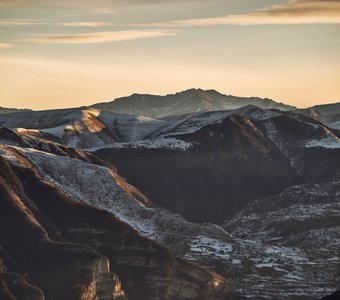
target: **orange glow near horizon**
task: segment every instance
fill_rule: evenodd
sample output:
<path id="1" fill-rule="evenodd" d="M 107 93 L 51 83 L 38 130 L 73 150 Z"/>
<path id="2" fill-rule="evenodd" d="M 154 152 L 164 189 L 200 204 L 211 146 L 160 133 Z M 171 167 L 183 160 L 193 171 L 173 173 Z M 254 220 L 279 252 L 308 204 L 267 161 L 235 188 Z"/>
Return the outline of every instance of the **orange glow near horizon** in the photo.
<path id="1" fill-rule="evenodd" d="M 175 2 L 143 0 L 140 4 L 135 1 L 61 1 L 56 4 L 51 1 L 13 1 L 5 0 L 0 2 L 0 106 L 21 108 L 42 109 L 77 107 L 107 101 L 134 93 L 171 94 L 191 88 L 214 89 L 224 94 L 247 97 L 254 96 L 271 99 L 302 108 L 340 101 L 340 42 L 337 37 L 340 32 L 340 2 L 315 0 L 277 0 L 274 6 L 268 0 L 238 1 L 223 0 L 208 2 L 179 0 Z"/>
<path id="2" fill-rule="evenodd" d="M 303 72 L 291 74 L 289 68 L 280 70 L 280 76 L 272 77 L 273 71 L 263 69 L 255 73 L 250 70 L 231 70 L 226 71 L 217 69 L 178 66 L 163 64 L 117 65 L 113 66 L 49 62 L 30 60 L 7 60 L 0 72 L 1 77 L 6 79 L 0 84 L 2 97 L 1 106 L 6 107 L 30 108 L 39 110 L 46 109 L 74 107 L 109 101 L 122 96 L 126 96 L 136 92 L 163 95 L 180 91 L 190 88 L 214 89 L 222 93 L 240 96 L 257 96 L 300 107 L 306 107 L 325 103 L 336 102 L 338 95 L 337 89 L 333 89 L 340 80 L 335 71 L 333 75 L 327 70 L 321 70 L 305 74 Z M 159 70 L 166 70 L 160 77 Z M 7 98 L 2 96 L 7 93 Z M 135 70 L 143 70 L 139 72 Z"/>

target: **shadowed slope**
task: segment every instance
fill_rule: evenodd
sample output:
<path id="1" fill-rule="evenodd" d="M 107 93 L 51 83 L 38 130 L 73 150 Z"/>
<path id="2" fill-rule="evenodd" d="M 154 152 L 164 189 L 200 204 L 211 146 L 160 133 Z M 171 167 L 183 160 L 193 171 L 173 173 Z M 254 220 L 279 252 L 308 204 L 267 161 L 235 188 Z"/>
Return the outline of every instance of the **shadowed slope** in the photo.
<path id="1" fill-rule="evenodd" d="M 223 279 L 218 276 L 214 277 L 206 271 L 171 255 L 166 249 L 142 237 L 129 226 L 119 221 L 108 213 L 73 201 L 55 187 L 42 181 L 28 161 L 21 160 L 21 165 L 10 165 L 0 156 L 1 169 L 0 190 L 0 232 L 1 238 L 0 243 L 11 258 L 27 275 L 28 280 L 41 288 L 47 298 L 66 299 L 124 299 L 123 292 L 120 288 L 119 278 L 111 272 L 118 274 L 128 299 L 229 299 L 233 299 L 233 293 Z"/>
<path id="2" fill-rule="evenodd" d="M 141 190 L 153 201 L 167 208 L 181 213 L 190 220 L 199 221 L 222 222 L 226 217 L 231 216 L 250 201 L 258 197 L 279 192 L 284 188 L 302 181 L 285 157 L 280 153 L 272 142 L 264 137 L 258 129 L 245 117 L 234 115 L 228 117 L 219 124 L 208 125 L 193 133 L 181 134 L 180 139 L 195 145 L 185 151 L 177 151 L 162 149 L 103 149 L 96 152 L 97 155 L 116 165 L 120 173 Z"/>

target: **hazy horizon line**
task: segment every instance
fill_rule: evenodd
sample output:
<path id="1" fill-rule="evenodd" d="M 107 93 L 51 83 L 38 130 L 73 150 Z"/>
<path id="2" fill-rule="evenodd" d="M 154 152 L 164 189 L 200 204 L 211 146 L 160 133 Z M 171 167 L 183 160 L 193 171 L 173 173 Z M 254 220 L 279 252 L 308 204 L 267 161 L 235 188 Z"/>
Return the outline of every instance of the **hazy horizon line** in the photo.
<path id="1" fill-rule="evenodd" d="M 241 98 L 257 98 L 263 100 L 271 100 L 279 104 L 283 104 L 289 106 L 295 107 L 297 109 L 305 109 L 310 108 L 321 105 L 328 105 L 340 103 L 340 101 L 332 101 L 334 100 L 327 101 L 323 101 L 311 106 L 302 107 L 296 106 L 293 104 L 288 104 L 287 102 L 280 100 L 276 100 L 272 98 L 268 97 L 254 96 L 245 96 L 233 94 L 222 92 L 217 89 L 211 88 L 205 89 L 197 87 L 195 88 L 189 88 L 182 90 L 174 92 L 162 93 L 136 92 L 130 93 L 127 95 L 119 96 L 115 97 L 111 100 L 95 100 L 92 104 L 77 106 L 72 106 L 72 105 L 59 108 L 52 106 L 49 108 L 41 108 L 19 107 L 9 107 L 0 105 L 0 108 L 5 109 L 29 110 L 34 111 L 43 111 L 56 110 L 71 109 L 90 108 L 94 105 L 104 103 L 108 103 L 112 102 L 121 98 L 128 98 L 134 95 L 139 95 L 158 96 L 163 97 L 177 94 L 192 90 L 201 90 L 205 92 L 213 91 L 218 93 L 224 96 L 229 96 Z"/>

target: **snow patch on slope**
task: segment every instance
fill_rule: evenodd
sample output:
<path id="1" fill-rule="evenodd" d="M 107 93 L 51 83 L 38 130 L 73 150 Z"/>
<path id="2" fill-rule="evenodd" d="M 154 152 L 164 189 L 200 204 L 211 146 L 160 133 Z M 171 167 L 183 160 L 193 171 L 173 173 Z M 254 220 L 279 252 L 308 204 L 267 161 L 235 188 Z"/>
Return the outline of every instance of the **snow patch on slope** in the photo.
<path id="1" fill-rule="evenodd" d="M 103 166 L 97 165 L 73 158 L 53 155 L 48 154 L 40 151 L 23 148 L 17 149 L 37 166 L 41 176 L 47 181 L 53 184 L 77 201 L 83 201 L 97 207 L 108 211 L 121 220 L 129 224 L 140 233 L 164 245 L 173 250 L 186 246 L 186 242 L 190 236 L 199 232 L 208 232 L 213 236 L 220 236 L 231 238 L 223 229 L 218 226 L 210 224 L 197 224 L 189 222 L 182 217 L 176 214 L 161 208 L 152 208 L 146 207 L 124 189 L 117 179 L 118 175 L 113 173 L 115 171 Z"/>
<path id="2" fill-rule="evenodd" d="M 14 154 L 9 151 L 8 152 L 8 147 L 7 149 L 1 145 L 0 146 L 0 156 L 1 156 L 10 161 L 17 164 L 18 163 L 18 159 L 17 158 Z"/>
<path id="3" fill-rule="evenodd" d="M 88 151 L 96 151 L 104 148 L 117 149 L 124 149 L 128 148 L 133 149 L 161 149 L 174 150 L 185 151 L 194 146 L 193 143 L 186 142 L 182 140 L 174 138 L 158 138 L 154 140 L 149 139 L 128 143 L 116 143 L 108 145 L 101 147 L 96 147 L 85 149 Z"/>
<path id="4" fill-rule="evenodd" d="M 340 139 L 323 138 L 325 139 L 316 140 L 312 140 L 305 143 L 305 146 L 308 148 L 317 147 L 321 147 L 331 149 L 336 149 L 340 148 Z"/>
<path id="5" fill-rule="evenodd" d="M 145 224 L 134 222 L 138 217 L 129 215 L 129 211 L 133 208 L 143 207 L 143 204 L 138 201 L 124 190 L 115 179 L 111 170 L 105 167 L 85 162 L 74 158 L 66 157 L 62 157 L 31 149 L 20 149 L 39 169 L 45 179 L 53 183 L 73 198 L 80 201 L 84 201 L 97 207 L 105 209 L 111 212 L 121 220 L 126 221 L 140 231 L 152 234 L 152 224 Z"/>

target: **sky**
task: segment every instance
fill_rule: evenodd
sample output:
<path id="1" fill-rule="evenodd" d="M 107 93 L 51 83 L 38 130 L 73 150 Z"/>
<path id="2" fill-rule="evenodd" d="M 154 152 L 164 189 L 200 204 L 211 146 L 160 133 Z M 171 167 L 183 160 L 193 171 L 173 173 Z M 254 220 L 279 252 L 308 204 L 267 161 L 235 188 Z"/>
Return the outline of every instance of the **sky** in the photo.
<path id="1" fill-rule="evenodd" d="M 240 96 L 255 96 L 272 99 L 299 107 L 309 107 L 313 105 L 340 101 L 340 0 L 138 0 L 0 0 L 0 106 L 39 109 L 75 107 L 111 100 L 134 93 L 165 94 L 173 93 L 191 88 L 214 89 L 222 93 Z"/>

